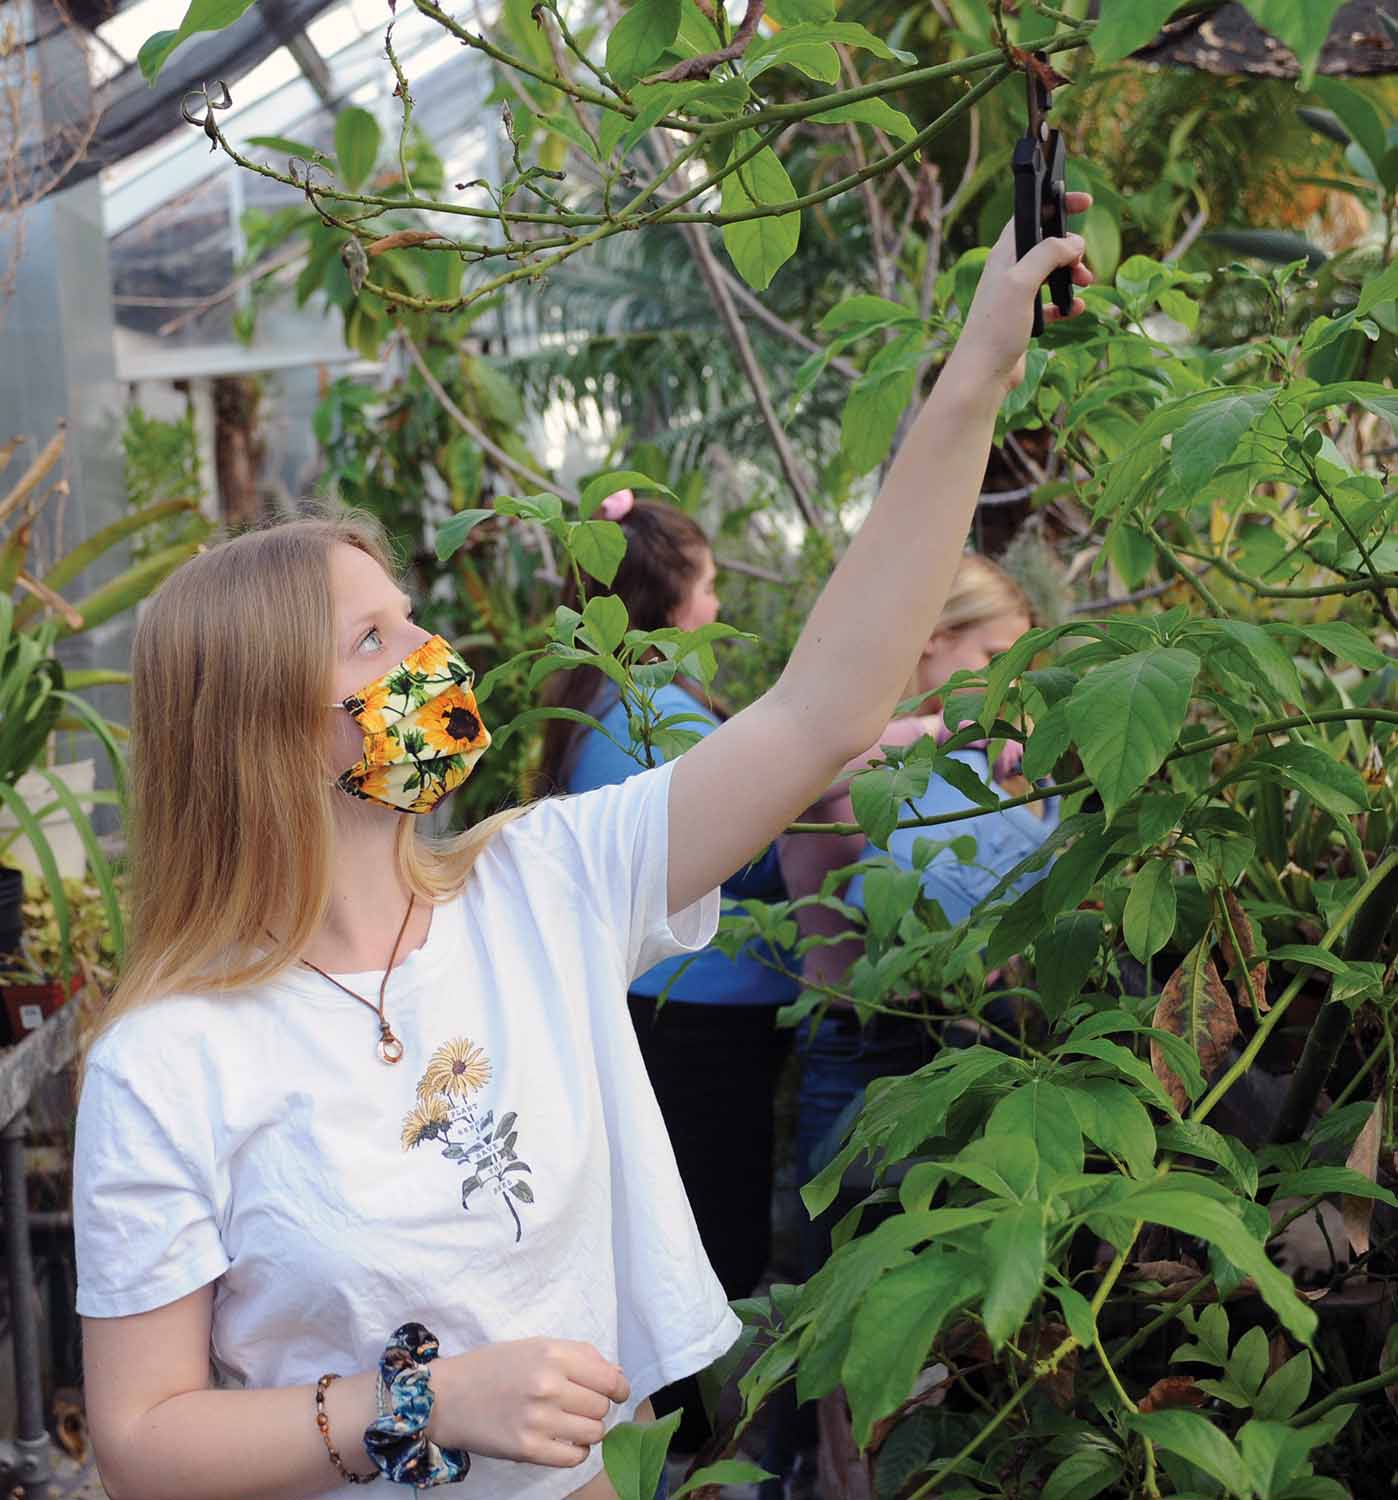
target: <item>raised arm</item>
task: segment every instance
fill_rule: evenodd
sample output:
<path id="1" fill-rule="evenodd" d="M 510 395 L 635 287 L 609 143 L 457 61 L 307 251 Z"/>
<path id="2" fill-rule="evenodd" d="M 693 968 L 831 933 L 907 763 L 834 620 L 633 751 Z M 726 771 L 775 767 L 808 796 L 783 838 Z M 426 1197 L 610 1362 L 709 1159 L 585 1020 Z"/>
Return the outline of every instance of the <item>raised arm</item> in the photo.
<path id="1" fill-rule="evenodd" d="M 676 912 L 714 887 L 822 793 L 846 761 L 874 742 L 888 719 L 920 650 L 936 626 L 953 579 L 985 469 L 999 405 L 1022 376 L 1034 300 L 1051 270 L 1071 264 L 1076 285 L 1090 284 L 1080 236 L 1046 240 L 1021 261 L 1015 262 L 1013 225 L 1008 226 L 991 252 L 961 338 L 891 468 L 872 510 L 821 594 L 779 680 L 768 693 L 680 758 L 671 784 L 668 904 Z M 1069 194 L 1069 211 L 1082 213 L 1092 202 L 1086 194 Z"/>

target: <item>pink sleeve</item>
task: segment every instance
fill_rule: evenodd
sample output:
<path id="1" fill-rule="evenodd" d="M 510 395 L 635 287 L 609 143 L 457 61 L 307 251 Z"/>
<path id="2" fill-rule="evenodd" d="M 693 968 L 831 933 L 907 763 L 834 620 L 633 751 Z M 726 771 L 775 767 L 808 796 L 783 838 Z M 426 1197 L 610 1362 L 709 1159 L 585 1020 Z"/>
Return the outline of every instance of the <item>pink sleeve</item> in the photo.
<path id="1" fill-rule="evenodd" d="M 818 893 L 827 873 L 857 862 L 867 843 L 866 835 L 861 832 L 849 835 L 811 834 L 788 835 L 778 841 L 779 860 L 787 890 L 793 900 Z M 899 719 L 889 722 L 876 745 L 847 763 L 841 775 L 803 815 L 799 822 L 855 822 L 849 791 L 850 778 L 880 758 L 880 747 L 912 745 L 929 730 L 922 719 Z M 803 977 L 810 984 L 837 986 L 862 948 L 857 937 L 843 943 L 810 949 L 803 961 Z M 795 913 L 800 936 L 834 938 L 850 930 L 842 915 L 824 906 L 812 905 Z"/>

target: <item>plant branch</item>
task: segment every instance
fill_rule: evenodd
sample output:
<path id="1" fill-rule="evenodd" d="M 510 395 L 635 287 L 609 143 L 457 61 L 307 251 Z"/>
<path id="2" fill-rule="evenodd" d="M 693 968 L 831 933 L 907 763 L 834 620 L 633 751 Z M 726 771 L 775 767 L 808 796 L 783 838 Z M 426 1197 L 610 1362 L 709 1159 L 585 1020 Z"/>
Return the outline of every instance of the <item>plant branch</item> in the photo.
<path id="1" fill-rule="evenodd" d="M 1293 732 L 1326 723 L 1352 721 L 1382 723 L 1398 726 L 1398 711 L 1366 708 L 1341 708 L 1317 711 L 1309 715 L 1270 721 L 1254 726 L 1254 737 Z M 1065 797 L 1093 788 L 1091 778 L 1081 778 L 1000 801 L 1000 810 L 1026 805 L 1056 797 Z M 1244 737 L 1235 731 L 1226 731 L 1179 746 L 1164 757 L 1166 763 L 1242 742 Z M 894 829 L 926 828 L 964 821 L 984 815 L 984 809 L 977 807 L 931 817 L 899 821 Z M 849 835 L 864 832 L 860 824 L 848 822 L 819 824 L 802 822 L 789 825 L 785 832 Z"/>

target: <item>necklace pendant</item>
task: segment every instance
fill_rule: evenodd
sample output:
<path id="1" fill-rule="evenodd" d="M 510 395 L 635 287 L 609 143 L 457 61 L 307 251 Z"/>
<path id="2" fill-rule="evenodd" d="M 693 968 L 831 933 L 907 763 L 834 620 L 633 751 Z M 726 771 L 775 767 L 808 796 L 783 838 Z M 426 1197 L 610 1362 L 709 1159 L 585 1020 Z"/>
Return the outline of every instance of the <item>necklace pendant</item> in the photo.
<path id="1" fill-rule="evenodd" d="M 402 1043 L 393 1033 L 386 1023 L 381 1028 L 380 1038 L 376 1048 L 380 1061 L 390 1066 L 396 1064 L 402 1059 L 405 1050 Z"/>

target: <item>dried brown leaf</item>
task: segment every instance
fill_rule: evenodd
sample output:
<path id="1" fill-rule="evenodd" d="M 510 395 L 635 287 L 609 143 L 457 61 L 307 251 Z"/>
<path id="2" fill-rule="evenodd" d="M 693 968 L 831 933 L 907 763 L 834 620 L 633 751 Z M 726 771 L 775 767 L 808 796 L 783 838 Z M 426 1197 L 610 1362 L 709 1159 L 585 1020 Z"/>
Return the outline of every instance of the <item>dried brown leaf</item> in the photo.
<path id="1" fill-rule="evenodd" d="M 1140 1413 L 1146 1413 L 1177 1408 L 1201 1407 L 1207 1399 L 1207 1394 L 1198 1387 L 1191 1376 L 1172 1376 L 1159 1379 L 1139 1402 Z"/>
<path id="2" fill-rule="evenodd" d="M 1201 1273 L 1200 1268 L 1192 1263 L 1183 1261 L 1160 1260 L 1136 1263 L 1131 1269 L 1128 1279 L 1155 1281 L 1168 1286 L 1197 1281 Z"/>
<path id="3" fill-rule="evenodd" d="M 1197 1053 L 1206 1079 L 1222 1064 L 1239 1029 L 1234 1006 L 1203 941 L 1193 948 L 1165 985 L 1152 1022 L 1155 1027 L 1185 1039 Z M 1190 1102 L 1184 1084 L 1170 1068 L 1157 1042 L 1151 1041 L 1151 1061 L 1155 1073 L 1179 1110 L 1183 1111 Z"/>
<path id="4" fill-rule="evenodd" d="M 1265 960 L 1258 962 L 1257 955 L 1262 951 L 1253 922 L 1233 889 L 1223 893 L 1222 902 L 1227 919 L 1220 923 L 1220 948 L 1226 969 L 1237 978 L 1236 1000 L 1239 1005 L 1251 1007 L 1248 986 L 1243 977 L 1245 970 L 1251 976 L 1252 992 L 1256 996 L 1258 1012 L 1265 1013 L 1270 1009 L 1266 996 L 1268 966 Z M 1234 950 L 1233 933 L 1237 934 L 1241 954 Z"/>
<path id="5" fill-rule="evenodd" d="M 391 250 L 416 246 L 443 238 L 438 232 L 422 230 L 401 230 L 384 236 L 369 243 L 364 249 L 370 259 Z"/>
<path id="6" fill-rule="evenodd" d="M 1346 1161 L 1348 1167 L 1373 1181 L 1377 1180 L 1379 1150 L 1383 1136 L 1384 1101 L 1381 1097 L 1376 1103 L 1367 1122 L 1356 1140 Z M 1375 1200 L 1345 1194 L 1342 1199 L 1342 1210 L 1346 1237 L 1353 1252 L 1358 1255 L 1366 1254 L 1370 1246 L 1370 1230 Z"/>

